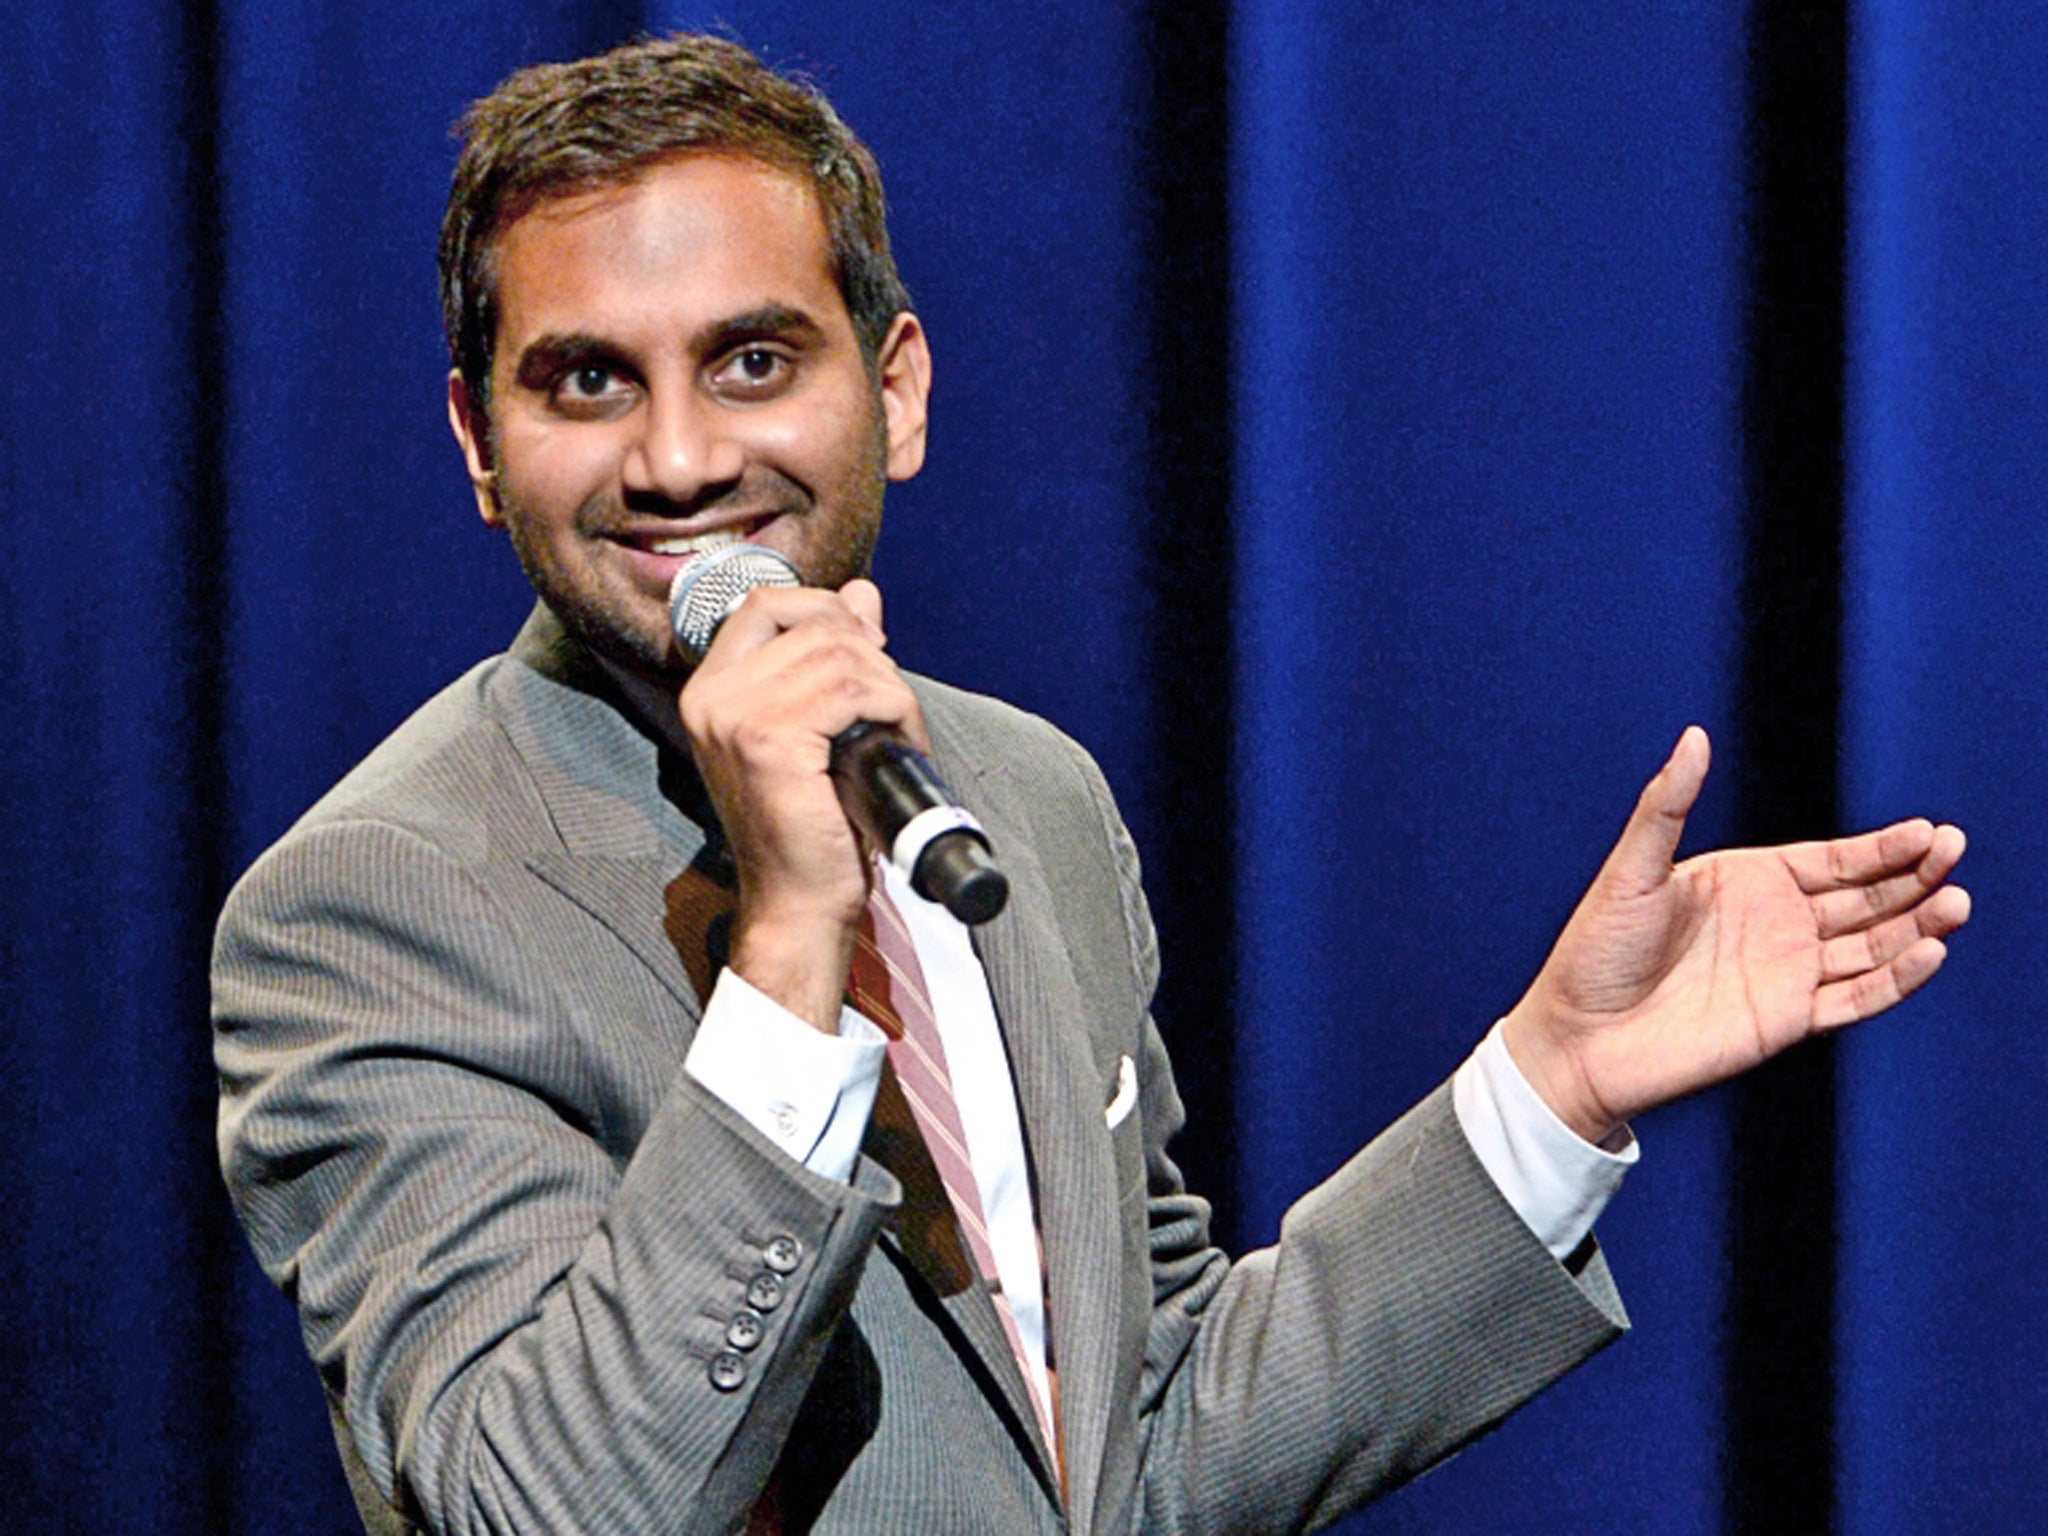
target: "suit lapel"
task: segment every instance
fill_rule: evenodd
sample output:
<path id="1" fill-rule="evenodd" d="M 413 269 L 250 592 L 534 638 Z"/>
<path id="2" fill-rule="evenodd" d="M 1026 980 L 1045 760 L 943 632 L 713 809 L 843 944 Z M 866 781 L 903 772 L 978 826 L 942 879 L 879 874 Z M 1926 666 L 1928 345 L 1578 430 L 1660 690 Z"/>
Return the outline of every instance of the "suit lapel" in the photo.
<path id="1" fill-rule="evenodd" d="M 673 929 L 688 880 L 713 860 L 704 829 L 679 810 L 668 792 L 678 769 L 652 738 L 634 727 L 629 709 L 594 661 L 566 639 L 545 609 L 536 609 L 511 650 L 518 664 L 502 667 L 490 686 L 490 706 L 531 774 L 557 839 L 536 839 L 525 860 L 535 873 L 623 941 L 677 1000 L 692 1027 L 701 1015 L 700 992 Z"/>
<path id="2" fill-rule="evenodd" d="M 1014 1076 L 1029 1154 L 1048 1285 L 1048 1331 L 1057 1377 L 1067 1505 L 1072 1530 L 1085 1533 L 1089 1526 L 1110 1418 L 1118 1301 L 1121 1289 L 1114 1168 L 1102 1118 L 1102 1081 L 1079 1021 L 1086 1009 L 1060 929 L 1055 896 L 1033 846 L 1028 809 L 1013 782 L 996 764 L 974 771 L 958 740 L 927 712 L 941 771 L 986 828 L 1012 886 L 1011 904 L 997 918 L 971 932 L 990 985 Z"/>
<path id="3" fill-rule="evenodd" d="M 1014 1432 L 1032 1451 L 1035 1468 L 1050 1497 L 1061 1499 L 1059 1462 L 1053 1447 L 1045 1444 L 1029 1388 L 990 1295 L 981 1282 L 940 1177 L 891 1074 L 885 1074 L 863 1150 L 894 1172 L 906 1188 L 896 1217 L 883 1230 L 880 1241 L 885 1250 L 919 1276 L 968 1351 L 985 1386 L 1007 1412 Z M 941 775 L 960 770 L 935 743 Z M 982 815 L 981 803 L 968 795 L 967 807 Z M 1001 997 L 996 995 L 998 1018 L 1002 1015 Z"/>

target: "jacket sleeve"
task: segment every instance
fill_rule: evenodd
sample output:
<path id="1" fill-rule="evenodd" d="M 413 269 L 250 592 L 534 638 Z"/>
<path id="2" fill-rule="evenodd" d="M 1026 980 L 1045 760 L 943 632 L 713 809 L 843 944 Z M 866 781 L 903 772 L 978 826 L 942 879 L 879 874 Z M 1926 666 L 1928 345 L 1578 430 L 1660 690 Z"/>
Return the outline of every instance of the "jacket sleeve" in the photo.
<path id="1" fill-rule="evenodd" d="M 220 1152 L 227 1183 L 262 1264 L 298 1306 L 305 1339 L 347 1430 L 343 1453 L 407 1522 L 437 1533 L 699 1532 L 739 1529 L 762 1488 L 898 1189 L 865 1159 L 847 1186 L 809 1174 L 663 1056 L 647 1069 L 668 1075 L 645 1127 L 608 1125 L 612 1100 L 566 1015 L 571 942 L 512 921 L 474 870 L 411 831 L 367 820 L 331 822 L 295 833 L 250 871 L 225 908 L 214 955 L 215 1041 L 221 1083 Z"/>
<path id="2" fill-rule="evenodd" d="M 1151 1533 L 1297 1531 L 1322 1525 L 1442 1460 L 1621 1333 L 1627 1321 L 1599 1255 L 1575 1276 L 1553 1258 L 1488 1178 L 1458 1127 L 1446 1083 L 1290 1208 L 1276 1244 L 1231 1262 L 1209 1242 L 1207 1204 L 1188 1193 L 1165 1147 L 1184 1119 L 1165 1050 L 1149 1010 L 1157 978 L 1156 946 L 1131 843 L 1091 762 L 1086 776 L 1116 872 L 1137 1006 L 1147 1228 L 1154 1300 L 1140 1379 L 1135 1527 Z"/>

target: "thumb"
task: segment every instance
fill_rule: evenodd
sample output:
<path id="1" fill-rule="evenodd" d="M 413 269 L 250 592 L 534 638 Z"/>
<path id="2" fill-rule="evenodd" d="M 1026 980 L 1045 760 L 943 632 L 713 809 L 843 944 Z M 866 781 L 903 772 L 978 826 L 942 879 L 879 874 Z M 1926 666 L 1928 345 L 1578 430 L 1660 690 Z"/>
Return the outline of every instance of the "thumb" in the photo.
<path id="1" fill-rule="evenodd" d="M 848 606 L 870 631 L 877 644 L 885 644 L 885 635 L 882 626 L 882 602 L 879 590 L 872 581 L 865 578 L 855 578 L 839 588 L 839 594 Z"/>
<path id="2" fill-rule="evenodd" d="M 1683 732 L 1666 763 L 1647 784 L 1608 861 L 1606 870 L 1634 890 L 1646 890 L 1659 884 L 1668 876 L 1688 815 L 1696 800 L 1710 764 L 1710 743 L 1704 730 L 1695 724 Z"/>

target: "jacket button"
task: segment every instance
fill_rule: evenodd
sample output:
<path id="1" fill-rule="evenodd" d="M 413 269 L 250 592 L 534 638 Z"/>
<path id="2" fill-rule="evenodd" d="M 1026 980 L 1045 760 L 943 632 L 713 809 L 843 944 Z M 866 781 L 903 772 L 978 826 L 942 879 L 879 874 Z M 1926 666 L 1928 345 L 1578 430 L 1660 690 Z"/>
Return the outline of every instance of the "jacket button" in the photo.
<path id="1" fill-rule="evenodd" d="M 743 1357 L 730 1351 L 723 1351 L 714 1356 L 709 1364 L 708 1375 L 711 1385 L 718 1390 L 728 1392 L 736 1390 L 744 1384 L 747 1376 L 747 1367 Z"/>
<path id="2" fill-rule="evenodd" d="M 763 1248 L 763 1259 L 769 1269 L 783 1275 L 791 1273 L 799 1266 L 803 1255 L 803 1245 L 794 1236 L 782 1235 L 774 1238 Z"/>
<path id="3" fill-rule="evenodd" d="M 763 1271 L 754 1276 L 746 1291 L 746 1300 L 749 1307 L 760 1313 L 772 1312 L 779 1306 L 784 1296 L 783 1281 L 774 1273 Z"/>
<path id="4" fill-rule="evenodd" d="M 743 1309 L 735 1314 L 730 1321 L 725 1335 L 727 1343 L 737 1350 L 746 1351 L 754 1349 L 764 1336 L 765 1328 L 764 1320 L 756 1311 Z"/>

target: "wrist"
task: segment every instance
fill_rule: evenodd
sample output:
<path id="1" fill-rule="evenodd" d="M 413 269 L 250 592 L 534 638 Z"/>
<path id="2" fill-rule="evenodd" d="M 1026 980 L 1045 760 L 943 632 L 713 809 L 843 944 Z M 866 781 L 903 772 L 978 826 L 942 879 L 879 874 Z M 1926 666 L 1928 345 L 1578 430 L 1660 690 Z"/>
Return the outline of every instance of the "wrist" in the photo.
<path id="1" fill-rule="evenodd" d="M 842 921 L 825 914 L 748 914 L 743 903 L 735 922 L 728 966 L 757 991 L 822 1034 L 837 1035 L 857 921 Z"/>
<path id="2" fill-rule="evenodd" d="M 1576 1053 L 1560 1040 L 1564 1031 L 1545 1016 L 1540 1005 L 1527 996 L 1502 1021 L 1501 1038 L 1516 1069 L 1557 1119 L 1583 1141 L 1599 1146 L 1612 1136 L 1621 1122 L 1611 1115 L 1592 1091 Z"/>

